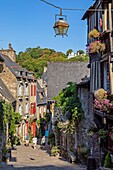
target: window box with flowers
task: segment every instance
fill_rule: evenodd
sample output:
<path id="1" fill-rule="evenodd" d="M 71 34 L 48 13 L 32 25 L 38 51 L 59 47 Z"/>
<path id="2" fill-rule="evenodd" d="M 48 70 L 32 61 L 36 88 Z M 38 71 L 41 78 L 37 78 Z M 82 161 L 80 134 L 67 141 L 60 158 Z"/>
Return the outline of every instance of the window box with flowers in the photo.
<path id="1" fill-rule="evenodd" d="M 94 92 L 95 99 L 93 105 L 93 109 L 95 110 L 96 109 L 106 113 L 110 113 L 111 115 L 111 111 L 113 108 L 113 101 L 111 101 L 109 100 L 109 96 L 105 90 L 103 89 L 99 89 Z"/>
<path id="2" fill-rule="evenodd" d="M 105 44 L 103 43 L 99 40 L 100 32 L 98 30 L 94 29 L 93 30 L 89 32 L 88 36 L 90 36 L 88 37 L 93 39 L 94 40 L 90 43 L 89 44 L 87 48 L 88 53 L 90 54 L 104 52 L 105 50 Z"/>
<path id="3" fill-rule="evenodd" d="M 95 39 L 99 37 L 100 36 L 100 32 L 96 29 L 94 29 L 90 31 L 88 35 L 89 38 L 94 38 Z"/>
<path id="4" fill-rule="evenodd" d="M 91 42 L 89 45 L 87 51 L 88 49 L 89 54 L 96 53 L 104 52 L 105 50 L 105 45 L 103 42 L 102 44 L 100 40 L 98 40 Z"/>

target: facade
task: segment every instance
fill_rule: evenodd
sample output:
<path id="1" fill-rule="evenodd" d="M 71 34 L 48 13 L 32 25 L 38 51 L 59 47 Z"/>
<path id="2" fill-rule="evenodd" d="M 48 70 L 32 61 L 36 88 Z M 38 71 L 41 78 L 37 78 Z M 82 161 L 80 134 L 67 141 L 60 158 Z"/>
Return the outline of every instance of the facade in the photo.
<path id="1" fill-rule="evenodd" d="M 65 132 L 65 130 L 60 132 L 56 131 L 54 123 L 58 121 L 62 116 L 60 109 L 55 107 L 55 101 L 54 97 L 58 95 L 60 91 L 67 87 L 67 83 L 70 82 L 76 82 L 77 84 L 81 84 L 81 80 L 84 76 L 87 80 L 89 76 L 89 70 L 87 67 L 88 63 L 86 62 L 68 62 L 64 63 L 60 62 L 50 62 L 52 63 L 48 63 L 47 70 L 42 76 L 42 80 L 47 82 L 47 110 L 51 115 L 50 129 L 53 131 L 54 131 L 55 137 L 55 141 L 56 145 L 60 146 L 62 151 L 62 156 L 67 157 L 68 157 L 68 153 L 71 147 L 72 148 L 73 146 L 73 152 L 77 152 L 76 151 L 78 144 L 83 144 L 82 138 L 81 138 L 81 142 L 79 142 L 80 140 L 78 137 L 78 130 L 74 130 L 76 131 L 71 135 L 70 134 Z M 85 107 L 88 103 L 88 96 L 89 97 L 87 92 L 89 91 L 89 81 L 88 82 L 86 86 L 86 92 L 82 93 L 80 89 L 79 94 L 81 99 L 85 101 L 84 102 Z M 87 121 L 88 123 L 89 121 L 89 115 L 88 117 L 89 112 L 89 108 L 85 109 L 83 110 L 85 110 L 85 114 L 88 116 Z M 80 96 L 82 95 L 87 97 L 87 101 L 86 103 L 86 98 L 84 99 Z M 84 122 L 82 122 L 81 127 L 83 126 Z M 81 137 L 81 130 L 79 133 Z M 68 122 L 63 123 L 66 124 L 68 124 Z M 79 89 L 82 87 L 79 85 L 80 88 Z"/>
<path id="2" fill-rule="evenodd" d="M 6 87 L 5 85 L 1 79 L 0 80 L 0 101 L 5 101 L 7 103 L 11 103 L 15 111 L 16 102 L 15 98 L 13 96 L 10 92 L 8 88 L 7 89 L 7 85 Z M 3 131 L 0 127 L 0 158 L 0 162 L 2 162 L 2 153 L 4 149 L 6 144 L 8 128 L 7 131 L 5 128 Z M 1 119 L 0 124 L 0 126 L 1 127 L 3 123 Z M 0 111 L 1 109 L 1 104 L 0 106 Z"/>
<path id="3" fill-rule="evenodd" d="M 84 20 L 87 19 L 87 30 L 88 35 L 94 29 L 98 30 L 99 32 L 99 36 L 95 38 L 93 36 L 91 39 L 91 37 L 87 39 L 87 44 L 88 48 L 89 48 L 92 42 L 98 41 L 105 44 L 105 49 L 103 50 L 92 52 L 89 51 L 89 55 L 90 61 L 89 65 L 90 69 L 90 92 L 92 95 L 92 102 L 93 102 L 95 95 L 95 91 L 101 88 L 103 89 L 107 92 L 109 92 L 109 101 L 112 101 L 113 89 L 113 30 L 113 1 L 109 0 L 96 0 L 94 4 L 86 11 L 82 19 Z M 103 166 L 103 160 L 104 155 L 105 157 L 106 151 L 110 151 L 111 155 L 113 155 L 113 147 L 112 149 L 113 141 L 109 134 L 112 134 L 113 123 L 112 114 L 113 113 L 112 108 L 109 113 L 107 111 L 100 109 L 94 109 L 92 115 L 93 113 L 94 121 L 95 123 L 98 131 L 102 130 L 106 130 L 108 133 L 107 137 L 103 139 L 100 136 L 98 139 L 97 144 L 100 148 L 101 156 L 101 162 Z M 102 104 L 102 101 L 99 103 Z"/>
<path id="4" fill-rule="evenodd" d="M 34 74 L 24 69 L 14 61 L 16 61 L 16 54 L 12 47 L 11 48 L 11 44 L 9 44 L 9 49 L 5 50 L 0 50 L 0 77 L 3 82 L 10 92 L 15 99 L 16 101 L 15 111 L 20 113 L 20 114 L 22 117 L 22 121 L 19 127 L 18 128 L 18 133 L 21 137 L 22 135 L 22 139 L 24 142 L 25 136 L 28 132 L 28 121 L 31 122 L 30 124 L 32 131 L 32 135 L 35 135 L 36 127 L 35 123 L 36 124 L 34 120 L 36 119 L 36 81 L 34 78 Z"/>

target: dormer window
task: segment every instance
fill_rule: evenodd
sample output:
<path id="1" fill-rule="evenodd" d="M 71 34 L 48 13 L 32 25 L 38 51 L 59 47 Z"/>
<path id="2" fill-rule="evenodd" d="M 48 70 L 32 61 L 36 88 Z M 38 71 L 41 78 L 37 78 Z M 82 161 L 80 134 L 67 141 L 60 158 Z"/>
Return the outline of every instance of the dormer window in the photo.
<path id="1" fill-rule="evenodd" d="M 3 64 L 0 64 L 0 74 L 3 70 Z"/>

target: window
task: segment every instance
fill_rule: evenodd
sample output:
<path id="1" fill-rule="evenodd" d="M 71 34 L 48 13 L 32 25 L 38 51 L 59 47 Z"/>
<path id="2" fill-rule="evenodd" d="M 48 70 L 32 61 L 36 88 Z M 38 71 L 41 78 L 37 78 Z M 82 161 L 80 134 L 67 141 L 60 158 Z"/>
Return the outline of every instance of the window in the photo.
<path id="1" fill-rule="evenodd" d="M 33 85 L 31 85 L 31 96 L 33 96 Z"/>
<path id="2" fill-rule="evenodd" d="M 105 63 L 102 63 L 101 69 L 102 81 L 101 79 L 102 83 L 102 87 L 106 90 L 110 90 L 110 86 L 109 73 L 109 63 L 107 62 L 103 62 Z"/>
<path id="3" fill-rule="evenodd" d="M 18 87 L 18 96 L 21 96 L 22 94 L 22 87 L 21 83 Z"/>
<path id="4" fill-rule="evenodd" d="M 18 111 L 20 114 L 21 116 L 22 114 L 22 107 L 23 106 L 19 105 Z"/>
<path id="5" fill-rule="evenodd" d="M 34 96 L 36 96 L 36 85 L 34 85 Z"/>
<path id="6" fill-rule="evenodd" d="M 36 96 L 36 85 L 31 85 L 31 96 Z"/>
<path id="7" fill-rule="evenodd" d="M 29 113 L 29 104 L 27 102 L 25 105 L 25 113 Z"/>
<path id="8" fill-rule="evenodd" d="M 36 112 L 36 103 L 31 103 L 30 108 L 30 112 L 31 114 L 35 114 Z"/>
<path id="9" fill-rule="evenodd" d="M 29 91 L 28 84 L 26 84 L 25 87 L 25 95 L 29 95 Z"/>

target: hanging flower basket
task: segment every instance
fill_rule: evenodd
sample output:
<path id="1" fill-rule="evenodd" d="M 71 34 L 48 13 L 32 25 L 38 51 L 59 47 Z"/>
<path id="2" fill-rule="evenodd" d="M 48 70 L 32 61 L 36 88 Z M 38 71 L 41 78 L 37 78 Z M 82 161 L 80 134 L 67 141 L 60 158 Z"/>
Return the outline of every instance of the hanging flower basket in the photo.
<path id="1" fill-rule="evenodd" d="M 105 50 L 105 44 L 104 43 L 100 43 L 102 42 L 98 40 L 91 42 L 88 47 L 87 50 L 90 54 L 93 53 L 104 52 Z"/>
<path id="2" fill-rule="evenodd" d="M 100 32 L 96 29 L 93 29 L 93 30 L 89 32 L 88 36 L 90 37 L 88 38 L 94 38 L 94 39 L 99 37 L 100 36 Z"/>

